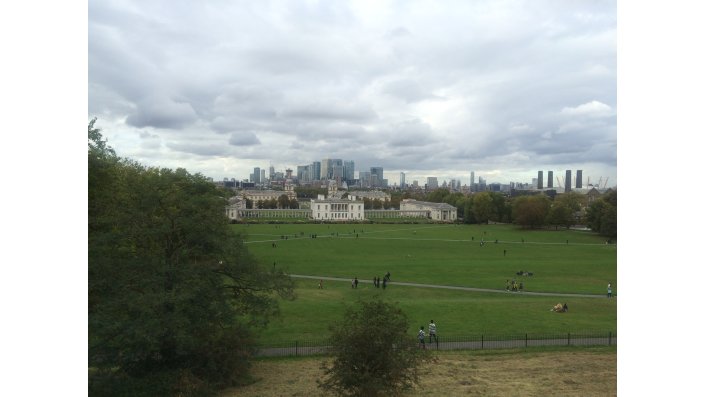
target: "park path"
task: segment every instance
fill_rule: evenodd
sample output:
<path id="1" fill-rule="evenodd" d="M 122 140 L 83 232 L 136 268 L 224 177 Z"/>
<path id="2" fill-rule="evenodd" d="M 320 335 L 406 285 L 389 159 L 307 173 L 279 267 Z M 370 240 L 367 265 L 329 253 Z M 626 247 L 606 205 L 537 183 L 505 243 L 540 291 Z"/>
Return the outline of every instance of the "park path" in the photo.
<path id="1" fill-rule="evenodd" d="M 468 291 L 523 295 L 536 296 L 549 296 L 574 298 L 578 297 L 583 298 L 603 298 L 607 299 L 606 295 L 584 294 L 557 293 L 541 292 L 507 292 L 506 289 L 489 289 L 469 287 L 414 283 L 393 281 L 389 281 L 387 286 L 394 285 L 428 288 L 434 288 L 456 290 Z M 289 274 L 290 277 L 295 278 L 332 281 L 346 282 L 350 283 L 351 279 L 345 278 L 305 275 Z M 372 284 L 371 280 L 358 279 L 360 283 Z"/>

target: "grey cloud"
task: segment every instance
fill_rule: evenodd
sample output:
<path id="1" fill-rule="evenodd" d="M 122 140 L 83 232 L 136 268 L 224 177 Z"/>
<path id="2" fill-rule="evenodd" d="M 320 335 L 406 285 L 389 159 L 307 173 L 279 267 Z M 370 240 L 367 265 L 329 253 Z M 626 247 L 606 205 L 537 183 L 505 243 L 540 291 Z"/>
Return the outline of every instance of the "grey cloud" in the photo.
<path id="1" fill-rule="evenodd" d="M 224 156 L 230 154 L 224 145 L 212 144 L 201 144 L 190 142 L 186 143 L 180 142 L 171 142 L 166 145 L 168 148 L 178 152 L 203 156 Z"/>
<path id="2" fill-rule="evenodd" d="M 281 111 L 279 114 L 283 118 L 308 119 L 362 121 L 371 120 L 377 117 L 376 113 L 369 106 L 359 103 L 346 102 L 339 100 L 332 100 L 328 102 L 314 101 L 316 102 L 305 102 L 294 105 L 287 109 Z"/>
<path id="3" fill-rule="evenodd" d="M 183 102 L 177 102 L 163 95 L 146 97 L 137 104 L 137 110 L 128 116 L 126 121 L 128 125 L 139 127 L 144 127 L 167 128 L 178 129 L 186 126 L 196 121 L 198 117 L 194 110 L 189 103 Z"/>
<path id="4" fill-rule="evenodd" d="M 234 132 L 232 133 L 228 142 L 230 145 L 237 146 L 249 146 L 258 145 L 261 143 L 257 136 L 252 132 L 248 132 L 245 131 L 241 132 Z"/>

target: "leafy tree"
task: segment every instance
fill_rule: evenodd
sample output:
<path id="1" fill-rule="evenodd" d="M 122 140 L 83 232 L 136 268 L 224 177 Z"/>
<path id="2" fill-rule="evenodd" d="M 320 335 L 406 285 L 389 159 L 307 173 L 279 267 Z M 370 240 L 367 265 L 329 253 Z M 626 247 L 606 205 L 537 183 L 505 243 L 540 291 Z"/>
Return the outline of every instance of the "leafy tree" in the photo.
<path id="1" fill-rule="evenodd" d="M 563 203 L 559 202 L 555 203 L 551 207 L 547 216 L 547 223 L 554 225 L 557 229 L 559 225 L 568 228 L 574 224 L 573 210 Z"/>
<path id="2" fill-rule="evenodd" d="M 420 366 L 427 357 L 427 351 L 418 349 L 414 336 L 409 336 L 409 320 L 399 307 L 376 299 L 366 302 L 361 302 L 358 308 L 348 308 L 342 321 L 331 326 L 332 338 L 333 360 L 330 364 L 326 362 L 322 365 L 325 375 L 324 380 L 318 380 L 319 387 L 340 395 L 359 396 L 375 396 L 398 395 L 418 383 Z"/>
<path id="3" fill-rule="evenodd" d="M 299 204 L 297 200 L 295 198 L 290 200 L 290 204 L 289 204 L 291 209 L 297 209 L 299 208 Z"/>
<path id="4" fill-rule="evenodd" d="M 542 194 L 529 196 L 521 196 L 514 199 L 512 214 L 514 218 L 514 222 L 524 227 L 536 228 L 544 225 L 545 224 L 550 207 L 550 202 L 549 198 Z"/>
<path id="5" fill-rule="evenodd" d="M 381 200 L 377 198 L 376 198 L 372 200 L 372 209 L 377 210 L 379 210 L 383 208 L 383 204 Z"/>
<path id="6" fill-rule="evenodd" d="M 209 395 L 246 377 L 253 344 L 253 329 L 264 325 L 278 310 L 276 296 L 293 299 L 293 283 L 289 277 L 272 269 L 260 267 L 246 249 L 240 236 L 233 234 L 223 213 L 227 195 L 203 176 L 190 174 L 184 169 L 147 168 L 131 160 L 118 158 L 105 143 L 92 121 L 89 125 L 88 177 L 88 364 L 92 369 L 89 384 L 89 394 L 142 396 L 163 395 Z"/>
<path id="7" fill-rule="evenodd" d="M 444 202 L 444 198 L 449 195 L 450 195 L 450 191 L 448 189 L 444 188 L 439 188 L 429 193 L 427 200 L 430 202 L 435 202 L 439 203 Z"/>
<path id="8" fill-rule="evenodd" d="M 277 201 L 278 203 L 278 207 L 282 209 L 286 209 L 290 207 L 290 201 L 289 197 L 285 194 L 279 196 Z"/>
<path id="9" fill-rule="evenodd" d="M 611 190 L 602 197 L 598 199 L 589 206 L 586 215 L 588 227 L 602 235 L 613 238 L 617 237 L 617 190 Z"/>
<path id="10" fill-rule="evenodd" d="M 489 220 L 497 218 L 497 211 L 493 201 L 492 197 L 489 192 L 481 192 L 473 195 L 473 213 L 475 218 L 478 223 L 488 223 Z"/>

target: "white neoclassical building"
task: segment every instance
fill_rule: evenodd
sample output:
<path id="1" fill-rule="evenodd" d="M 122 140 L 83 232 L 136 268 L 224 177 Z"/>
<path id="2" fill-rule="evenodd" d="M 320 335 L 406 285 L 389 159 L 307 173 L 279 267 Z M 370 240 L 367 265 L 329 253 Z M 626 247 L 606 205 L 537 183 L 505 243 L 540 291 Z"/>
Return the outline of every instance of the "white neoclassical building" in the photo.
<path id="1" fill-rule="evenodd" d="M 457 208 L 446 203 L 439 203 L 419 201 L 411 199 L 404 199 L 400 204 L 400 213 L 404 216 L 405 212 L 412 214 L 418 213 L 418 211 L 426 211 L 429 219 L 442 222 L 454 222 L 457 218 Z"/>
<path id="2" fill-rule="evenodd" d="M 316 199 L 311 200 L 311 215 L 314 220 L 319 221 L 365 221 L 365 213 L 363 201 L 359 200 L 354 196 L 349 196 L 345 199 L 337 199 L 325 198 L 322 194 Z"/>

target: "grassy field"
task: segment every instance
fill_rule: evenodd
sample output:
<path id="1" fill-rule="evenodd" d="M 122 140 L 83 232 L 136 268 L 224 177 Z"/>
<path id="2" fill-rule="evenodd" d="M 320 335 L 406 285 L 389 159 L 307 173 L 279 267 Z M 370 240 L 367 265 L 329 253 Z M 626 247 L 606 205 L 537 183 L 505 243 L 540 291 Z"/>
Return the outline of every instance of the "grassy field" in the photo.
<path id="1" fill-rule="evenodd" d="M 603 238 L 592 233 L 579 231 L 528 231 L 509 225 L 382 225 L 261 224 L 257 225 L 233 225 L 233 229 L 245 234 L 248 247 L 262 263 L 296 274 L 370 280 L 390 272 L 394 281 L 504 290 L 507 278 L 524 282 L 524 291 L 605 295 L 607 282 L 612 282 L 613 294 L 617 294 L 617 263 L 616 244 L 606 244 Z M 508 293 L 485 293 L 400 286 L 391 284 L 386 290 L 374 288 L 371 284 L 361 283 L 355 291 L 348 282 L 324 281 L 324 290 L 318 290 L 318 281 L 298 279 L 297 284 L 297 301 L 281 303 L 282 315 L 260 334 L 261 343 L 326 337 L 329 323 L 341 320 L 345 306 L 375 295 L 399 304 L 415 324 L 424 325 L 434 318 L 441 335 L 540 333 L 598 330 L 617 330 L 617 299 L 569 298 Z M 558 301 L 568 303 L 571 310 L 563 315 L 548 311 Z M 534 276 L 516 276 L 520 270 L 533 272 Z"/>
<path id="2" fill-rule="evenodd" d="M 525 396 L 545 396 L 549 395 L 572 396 L 617 396 L 617 356 L 615 347 L 605 348 L 566 348 L 548 351 L 529 349 L 520 351 L 442 352 L 436 354 L 436 358 L 422 368 L 420 385 L 405 395 L 412 396 L 518 395 Z M 221 396 L 326 396 L 316 385 L 316 380 L 324 376 L 319 364 L 327 359 L 318 357 L 256 360 L 253 366 L 253 375 L 256 381 L 250 385 L 226 390 Z"/>

